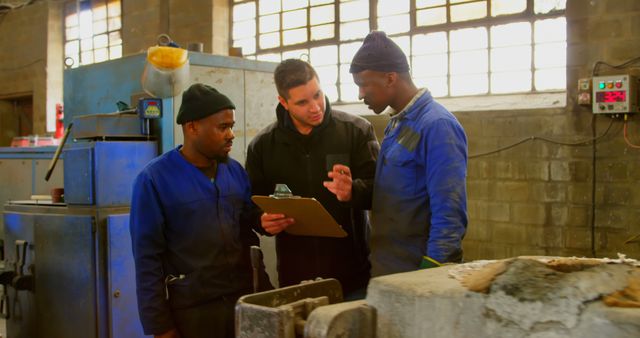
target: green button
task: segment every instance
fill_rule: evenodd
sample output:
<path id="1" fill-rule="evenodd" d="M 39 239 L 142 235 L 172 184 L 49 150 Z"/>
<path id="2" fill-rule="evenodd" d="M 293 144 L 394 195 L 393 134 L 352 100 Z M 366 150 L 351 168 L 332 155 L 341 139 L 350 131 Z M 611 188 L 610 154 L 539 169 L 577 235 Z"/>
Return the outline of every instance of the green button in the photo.
<path id="1" fill-rule="evenodd" d="M 604 82 L 600 82 L 599 84 L 599 88 L 602 89 L 606 88 L 605 87 L 605 83 Z"/>

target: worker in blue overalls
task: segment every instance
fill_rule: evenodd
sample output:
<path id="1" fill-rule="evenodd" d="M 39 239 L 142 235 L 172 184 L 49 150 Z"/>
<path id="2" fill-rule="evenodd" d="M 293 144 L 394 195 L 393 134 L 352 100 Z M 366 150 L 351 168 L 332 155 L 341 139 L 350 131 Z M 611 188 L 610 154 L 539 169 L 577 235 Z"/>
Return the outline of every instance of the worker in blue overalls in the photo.
<path id="1" fill-rule="evenodd" d="M 134 183 L 130 220 L 133 251 L 135 260 L 139 314 L 145 334 L 173 338 L 234 337 L 234 307 L 239 296 L 250 293 L 252 288 L 252 270 L 249 247 L 258 244 L 258 239 L 250 226 L 259 226 L 260 212 L 250 200 L 251 190 L 247 174 L 238 162 L 228 157 L 232 146 L 235 106 L 227 97 L 208 85 L 194 84 L 183 95 L 177 121 L 184 133 L 184 144 L 156 158 L 139 174 Z M 261 286 L 270 286 L 262 265 L 260 272 Z"/>
<path id="2" fill-rule="evenodd" d="M 385 135 L 377 162 L 371 216 L 372 225 L 371 248 L 372 275 L 376 276 L 437 266 L 446 262 L 459 262 L 463 259 L 461 243 L 467 227 L 466 190 L 467 143 L 464 130 L 453 114 L 434 100 L 427 89 L 418 89 L 412 81 L 406 56 L 402 51 L 384 32 L 374 31 L 368 35 L 352 60 L 350 72 L 359 88 L 359 96 L 369 108 L 378 114 L 390 107 L 391 119 L 385 130 Z"/>

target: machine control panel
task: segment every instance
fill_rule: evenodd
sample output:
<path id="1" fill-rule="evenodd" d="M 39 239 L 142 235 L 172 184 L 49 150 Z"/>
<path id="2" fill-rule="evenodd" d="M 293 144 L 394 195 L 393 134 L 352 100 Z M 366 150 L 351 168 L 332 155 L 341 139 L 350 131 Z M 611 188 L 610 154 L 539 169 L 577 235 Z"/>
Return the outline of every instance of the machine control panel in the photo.
<path id="1" fill-rule="evenodd" d="M 154 119 L 161 118 L 162 114 L 162 100 L 158 98 L 144 98 L 139 100 L 138 105 L 138 113 L 141 118 L 146 119 Z"/>
<path id="2" fill-rule="evenodd" d="M 635 113 L 640 112 L 638 102 L 639 78 L 627 74 L 614 75 L 594 77 L 592 85 L 593 91 L 592 99 L 593 101 L 593 114 L 606 114 Z"/>
<path id="3" fill-rule="evenodd" d="M 160 119 L 162 116 L 162 99 L 158 98 L 142 98 L 138 100 L 137 112 L 138 110 L 138 115 L 142 121 L 141 126 L 141 133 L 148 136 L 151 134 L 151 130 L 150 119 Z"/>

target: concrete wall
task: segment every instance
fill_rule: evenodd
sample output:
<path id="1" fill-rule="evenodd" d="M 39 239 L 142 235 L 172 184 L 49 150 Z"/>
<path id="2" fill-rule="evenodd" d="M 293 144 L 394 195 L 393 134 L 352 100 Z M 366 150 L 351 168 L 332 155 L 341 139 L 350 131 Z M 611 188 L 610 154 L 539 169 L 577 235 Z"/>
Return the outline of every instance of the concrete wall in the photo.
<path id="1" fill-rule="evenodd" d="M 640 232 L 640 184 L 640 151 L 626 146 L 623 139 L 621 119 L 616 119 L 607 136 L 592 145 L 573 147 L 538 141 L 530 142 L 494 155 L 470 159 L 468 184 L 470 224 L 464 246 L 466 259 L 499 258 L 520 255 L 615 256 L 618 251 L 636 257 L 640 256 L 639 243 L 624 244 L 625 240 Z M 567 107 L 562 109 L 516 110 L 469 112 L 456 113 L 468 133 L 470 154 L 481 153 L 511 144 L 526 137 L 536 135 L 569 142 L 592 138 L 603 133 L 612 121 L 606 116 L 593 117 L 590 107 L 581 107 L 576 104 L 578 78 L 590 77 L 595 62 L 600 60 L 615 65 L 640 55 L 640 2 L 632 0 L 605 0 L 591 1 L 569 0 L 567 4 Z M 640 124 L 637 117 L 632 116 L 629 125 L 629 138 L 640 145 Z M 601 76 L 612 71 L 606 67 L 601 67 Z"/>
<path id="2" fill-rule="evenodd" d="M 123 54 L 127 55 L 145 51 L 151 46 L 155 45 L 159 34 L 166 33 L 183 48 L 187 48 L 189 43 L 199 42 L 203 43 L 203 52 L 221 55 L 228 55 L 229 33 L 229 18 L 230 12 L 229 1 L 223 0 L 192 0 L 188 1 L 170 0 L 122 0 L 123 12 Z"/>
<path id="3" fill-rule="evenodd" d="M 62 31 L 62 11 L 60 2 L 39 2 L 10 12 L 0 18 L 0 58 L 2 62 L 0 66 L 0 99 L 9 100 L 13 98 L 29 96 L 33 96 L 33 133 L 41 135 L 55 130 L 55 103 L 62 103 L 62 70 L 63 66 Z"/>

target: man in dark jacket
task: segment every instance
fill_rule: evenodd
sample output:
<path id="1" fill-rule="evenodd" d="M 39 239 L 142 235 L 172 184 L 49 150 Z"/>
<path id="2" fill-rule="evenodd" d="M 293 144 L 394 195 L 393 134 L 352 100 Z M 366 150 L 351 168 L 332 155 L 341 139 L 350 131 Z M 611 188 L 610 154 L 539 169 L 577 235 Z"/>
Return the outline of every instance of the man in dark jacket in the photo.
<path id="1" fill-rule="evenodd" d="M 331 109 L 330 105 L 320 87 L 317 73 L 308 63 L 293 58 L 282 62 L 276 69 L 274 76 L 280 103 L 276 109 L 277 121 L 262 130 L 249 145 L 246 165 L 254 195 L 272 195 L 277 183 L 286 184 L 294 195 L 316 198 L 349 235 L 344 238 L 297 236 L 282 231 L 296 221 L 281 214 L 263 214 L 261 218 L 262 227 L 268 234 L 276 235 L 276 246 L 280 287 L 319 277 L 326 278 L 337 278 L 341 283 L 347 299 L 363 298 L 370 275 L 370 264 L 368 260 L 368 220 L 365 210 L 370 209 L 376 159 L 379 147 L 370 123 L 360 117 Z"/>
<path id="2" fill-rule="evenodd" d="M 257 226 L 261 212 L 250 200 L 250 188 L 247 174 L 238 162 L 228 157 L 233 142 L 234 105 L 227 97 L 210 86 L 195 83 L 183 94 L 182 103 L 177 119 L 184 133 L 184 144 L 156 158 L 139 174 L 134 183 L 130 221 L 133 252 L 135 259 L 138 305 L 144 333 L 166 338 L 234 337 L 234 307 L 239 296 L 251 292 L 252 282 L 249 247 L 259 242 L 249 226 Z M 268 279 L 263 272 L 261 284 L 268 288 Z"/>

